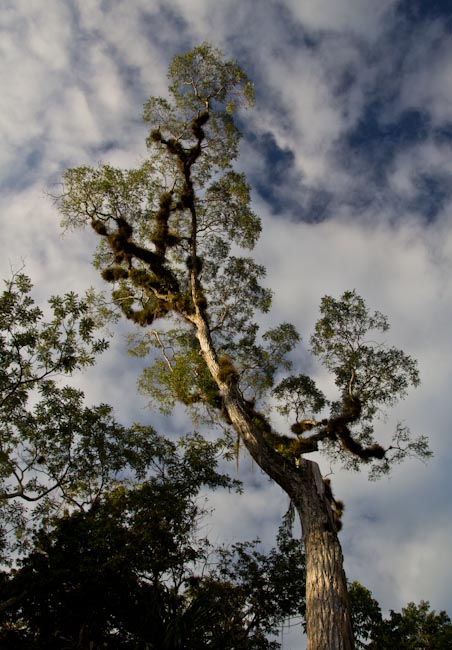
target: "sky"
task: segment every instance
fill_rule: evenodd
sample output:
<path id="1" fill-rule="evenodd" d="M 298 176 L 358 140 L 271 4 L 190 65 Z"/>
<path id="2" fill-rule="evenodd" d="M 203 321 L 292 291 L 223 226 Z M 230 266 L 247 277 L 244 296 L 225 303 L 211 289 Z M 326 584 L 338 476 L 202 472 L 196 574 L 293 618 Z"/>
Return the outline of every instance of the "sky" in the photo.
<path id="1" fill-rule="evenodd" d="M 104 161 L 122 167 L 136 166 L 146 157 L 146 127 L 141 120 L 142 107 L 148 96 L 165 95 L 167 69 L 172 57 L 206 40 L 240 63 L 255 84 L 256 106 L 238 116 L 243 136 L 237 168 L 245 172 L 252 187 L 253 207 L 263 220 L 263 232 L 254 255 L 267 269 L 267 284 L 275 292 L 270 322 L 293 321 L 307 345 L 321 298 L 355 288 L 371 308 L 387 314 L 391 325 L 387 340 L 418 360 L 422 384 L 379 425 L 384 433 L 401 420 L 417 434 L 429 434 L 434 457 L 427 465 L 411 460 L 396 468 L 390 478 L 371 484 L 364 474 L 350 474 L 322 462 L 322 472 L 332 474 L 335 495 L 346 503 L 341 540 L 348 580 L 358 580 L 371 590 L 385 612 L 423 599 L 452 615 L 452 530 L 451 477 L 452 309 L 452 10 L 448 0 L 127 0 L 0 0 L 0 130 L 1 278 L 22 267 L 33 279 L 38 302 L 55 293 L 102 285 L 90 263 L 93 240 L 88 232 L 62 236 L 59 216 L 50 196 L 58 193 L 62 173 L 68 167 Z M 270 547 L 287 504 L 286 497 L 241 454 L 240 475 L 246 487 L 243 497 L 217 493 L 211 501 L 217 510 L 207 526 L 218 542 L 259 537 Z M 149 411 L 134 387 L 142 362 L 126 356 L 122 324 L 98 365 L 77 379 L 91 402 L 108 401 L 125 423 L 134 420 L 153 424 L 163 433 L 181 433 L 191 428 L 182 411 L 165 420 Z M 284 650 L 304 647 L 293 630 L 284 632 Z M 319 380 L 325 379 L 317 366 L 310 365 L 303 345 L 299 356 Z"/>

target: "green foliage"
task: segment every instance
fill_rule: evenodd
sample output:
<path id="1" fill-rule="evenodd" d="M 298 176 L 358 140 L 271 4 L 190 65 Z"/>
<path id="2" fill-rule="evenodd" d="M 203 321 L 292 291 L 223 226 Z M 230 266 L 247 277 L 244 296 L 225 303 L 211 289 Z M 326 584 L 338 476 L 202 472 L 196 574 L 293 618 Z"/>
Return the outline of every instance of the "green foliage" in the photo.
<path id="1" fill-rule="evenodd" d="M 184 107 L 195 109 L 200 107 L 207 108 L 213 101 L 215 109 L 217 105 L 225 108 L 228 113 L 232 113 L 238 104 L 244 103 L 249 104 L 253 102 L 253 93 L 252 86 L 243 71 L 235 61 L 222 61 L 222 53 L 205 42 L 183 55 L 176 55 L 169 69 L 170 91 L 178 103 Z"/>
<path id="2" fill-rule="evenodd" d="M 248 318 L 247 323 L 244 319 L 241 330 L 237 332 L 237 337 L 228 329 L 231 334 L 229 340 L 222 335 L 217 337 L 218 349 L 227 354 L 233 362 L 234 368 L 237 374 L 237 384 L 248 402 L 253 404 L 260 400 L 261 409 L 269 410 L 267 401 L 269 390 L 274 384 L 276 373 L 282 369 L 290 370 L 292 364 L 288 356 L 299 340 L 298 334 L 292 325 L 284 323 L 260 335 L 259 327 Z"/>
<path id="3" fill-rule="evenodd" d="M 385 333 L 389 328 L 387 318 L 379 312 L 370 313 L 363 299 L 353 291 L 346 291 L 339 300 L 326 296 L 321 301 L 321 317 L 317 323 L 311 341 L 312 352 L 319 357 L 323 364 L 335 377 L 335 381 L 340 393 L 340 399 L 332 403 L 329 423 L 323 430 L 327 452 L 334 458 L 339 458 L 348 469 L 358 469 L 362 463 L 373 461 L 369 476 L 374 479 L 388 473 L 392 466 L 410 456 L 426 459 L 431 456 L 426 436 L 421 436 L 412 440 L 408 428 L 399 424 L 388 448 L 383 448 L 375 442 L 373 419 L 406 395 L 409 385 L 418 386 L 419 376 L 416 362 L 402 351 L 386 345 L 384 341 L 377 339 L 379 331 Z"/>
<path id="4" fill-rule="evenodd" d="M 375 479 L 389 472 L 392 466 L 411 456 L 425 460 L 432 455 L 425 435 L 412 439 L 408 427 L 398 423 L 390 445 L 385 448 L 376 442 L 374 435 L 374 419 L 383 412 L 383 408 L 392 405 L 405 394 L 409 385 L 418 385 L 419 379 L 416 362 L 396 348 L 388 348 L 383 340 L 377 341 L 377 332 L 387 332 L 389 326 L 386 317 L 379 312 L 370 313 L 361 297 L 349 290 L 338 300 L 328 296 L 324 297 L 321 304 L 321 317 L 317 323 L 311 341 L 312 352 L 319 357 L 325 367 L 334 375 L 339 392 L 339 398 L 331 403 L 330 417 L 316 418 L 329 403 L 310 377 L 303 375 L 285 377 L 272 391 L 278 411 L 286 417 L 295 417 L 295 422 L 291 428 L 304 446 L 299 447 L 284 436 L 274 436 L 273 445 L 302 453 L 320 450 L 326 452 L 333 461 L 340 460 L 346 468 L 357 470 L 364 464 L 371 464 L 369 478 Z"/>
<path id="5" fill-rule="evenodd" d="M 31 280 L 23 273 L 17 273 L 6 283 L 6 289 L 0 296 L 0 391 L 2 408 L 14 408 L 14 404 L 25 400 L 28 392 L 40 381 L 55 373 L 66 374 L 94 363 L 95 356 L 107 347 L 105 340 L 94 338 L 95 323 L 89 315 L 87 303 L 71 292 L 63 296 L 54 296 L 48 301 L 52 317 L 45 321 L 43 311 L 35 305 L 30 293 L 32 288 Z"/>
<path id="6" fill-rule="evenodd" d="M 307 417 L 318 413 L 323 410 L 327 402 L 325 397 L 321 391 L 317 388 L 314 381 L 309 377 L 304 375 L 286 377 L 272 391 L 274 396 L 278 402 L 278 411 L 283 415 L 287 417 L 293 414 L 296 422 L 299 422 L 302 416 Z"/>
<path id="7" fill-rule="evenodd" d="M 131 354 L 143 357 L 159 354 L 143 372 L 138 382 L 139 390 L 149 398 L 149 403 L 152 408 L 157 408 L 166 415 L 170 414 L 178 402 L 188 407 L 196 421 L 216 421 L 223 405 L 219 390 L 208 370 L 199 350 L 199 345 L 195 335 L 184 328 L 173 328 L 165 331 L 149 330 L 143 335 L 129 336 L 129 350 Z M 292 325 L 284 324 L 263 334 L 261 345 L 257 342 L 258 326 L 253 324 L 235 341 L 219 349 L 219 364 L 222 359 L 226 360 L 232 377 L 238 384 L 243 393 L 251 400 L 262 399 L 273 385 L 275 373 L 282 367 L 290 369 L 290 363 L 286 356 L 292 349 L 298 340 L 298 335 Z"/>
<path id="8" fill-rule="evenodd" d="M 256 310 L 268 312 L 271 305 L 271 292 L 260 285 L 260 280 L 266 276 L 264 266 L 256 264 L 251 258 L 238 258 L 230 255 L 221 266 L 217 266 L 216 273 L 204 263 L 209 282 L 206 286 L 205 293 L 207 298 L 208 314 L 216 340 L 219 346 L 231 345 L 235 338 L 246 331 Z"/>
<path id="9" fill-rule="evenodd" d="M 448 650 L 452 643 L 452 624 L 449 616 L 444 610 L 439 613 L 430 610 L 429 602 L 422 601 L 417 605 L 411 602 L 399 613 L 391 610 L 389 618 L 384 619 L 377 601 L 372 596 L 371 592 L 355 581 L 349 588 L 349 595 L 351 601 L 356 647 L 371 650 L 391 650 L 395 648 L 402 650 Z"/>
<path id="10" fill-rule="evenodd" d="M 252 249 L 256 243 L 261 231 L 260 219 L 250 210 L 250 189 L 244 174 L 240 174 L 231 170 L 210 185 L 206 190 L 204 198 L 200 203 L 199 208 L 201 224 L 209 224 L 210 228 L 221 223 L 229 243 L 234 243 L 243 248 Z"/>
<path id="11" fill-rule="evenodd" d="M 266 634 L 275 633 L 280 622 L 291 617 L 304 617 L 305 609 L 305 560 L 300 541 L 295 539 L 281 527 L 279 531 L 277 548 L 273 549 L 266 555 L 256 549 L 256 542 L 237 543 L 227 550 L 223 549 L 220 553 L 220 560 L 217 570 L 222 582 L 230 583 L 240 587 L 242 604 L 238 611 L 242 613 L 244 623 L 250 620 L 259 621 L 259 626 Z"/>
<path id="12" fill-rule="evenodd" d="M 389 328 L 387 318 L 379 312 L 371 314 L 368 310 L 363 299 L 353 291 L 346 291 L 339 300 L 326 296 L 322 299 L 320 309 L 322 316 L 317 323 L 311 341 L 311 350 L 335 376 L 336 383 L 342 394 L 358 397 L 363 407 L 360 417 L 363 420 L 371 420 L 382 407 L 392 406 L 399 399 L 405 396 L 409 385 L 417 386 L 419 382 L 419 375 L 416 362 L 402 351 L 375 340 L 376 332 L 386 332 Z"/>
<path id="13" fill-rule="evenodd" d="M 104 404 L 91 407 L 85 406 L 83 393 L 69 386 L 61 386 L 56 380 L 93 363 L 95 356 L 107 347 L 105 341 L 94 337 L 96 324 L 89 315 L 87 303 L 71 293 L 50 299 L 47 318 L 30 296 L 32 286 L 29 278 L 18 273 L 7 284 L 7 288 L 0 297 L 0 528 L 1 551 L 5 560 L 11 548 L 26 549 L 32 531 L 41 526 L 55 513 L 64 509 L 83 509 L 96 502 L 104 491 L 119 483 L 130 484 L 145 478 L 156 452 L 156 435 L 151 426 L 124 427 L 115 421 L 111 407 Z"/>
<path id="14" fill-rule="evenodd" d="M 193 137 L 198 137 L 199 130 L 193 129 L 193 121 L 206 113 L 209 115 L 208 125 L 204 122 L 201 126 L 205 133 L 204 155 L 200 164 L 202 177 L 210 176 L 216 167 L 227 168 L 236 156 L 239 139 L 239 134 L 233 122 L 233 114 L 239 106 L 251 105 L 254 97 L 253 87 L 242 70 L 236 62 L 223 60 L 222 53 L 208 44 L 204 43 L 184 54 L 175 56 L 169 70 L 169 87 L 172 103 L 160 98 L 152 98 L 145 104 L 144 120 L 151 125 L 152 130 L 148 143 L 151 147 L 157 141 L 156 132 L 169 141 L 173 140 L 186 148 L 193 143 Z"/>
<path id="15" fill-rule="evenodd" d="M 63 647 L 173 650 L 180 649 L 256 650 L 280 647 L 264 638 L 267 632 L 274 631 L 283 618 L 303 613 L 304 559 L 298 542 L 281 533 L 277 548 L 266 555 L 257 551 L 257 542 L 236 545 L 230 550 L 212 548 L 206 539 L 198 536 L 199 525 L 204 513 L 197 493 L 205 483 L 211 487 L 230 486 L 231 481 L 216 471 L 216 447 L 195 436 L 185 441 L 182 451 L 163 438 L 155 437 L 153 471 L 146 482 L 134 489 L 117 488 L 104 495 L 87 512 L 76 512 L 55 521 L 53 531 L 37 533 L 32 551 L 22 562 L 18 571 L 0 574 L 3 600 L 0 604 L 0 640 L 3 648 L 28 647 L 34 650 L 58 650 Z"/>
<path id="16" fill-rule="evenodd" d="M 139 169 L 123 171 L 104 164 L 96 169 L 85 167 L 67 170 L 64 177 L 64 193 L 59 199 L 64 225 L 69 228 L 90 224 L 102 240 L 94 260 L 104 278 L 115 285 L 112 294 L 115 303 L 125 316 L 143 326 L 170 315 L 191 323 L 196 310 L 208 310 L 218 332 L 227 328 L 239 332 L 254 309 L 269 310 L 271 293 L 259 285 L 265 270 L 250 259 L 230 255 L 232 244 L 252 249 L 260 233 L 260 219 L 251 211 L 249 188 L 243 175 L 228 169 L 236 155 L 239 133 L 231 119 L 235 107 L 252 100 L 252 87 L 236 63 L 224 61 L 217 50 L 204 44 L 185 55 L 176 57 L 170 69 L 172 103 L 160 98 L 151 99 L 146 105 L 144 118 L 152 126 L 149 140 L 150 158 Z"/>
<path id="17" fill-rule="evenodd" d="M 378 603 L 372 596 L 371 592 L 357 581 L 349 584 L 348 591 L 350 601 L 355 641 L 356 648 L 361 649 L 369 647 L 368 643 L 378 634 L 378 631 L 382 624 L 383 620 L 380 607 Z"/>
<path id="18" fill-rule="evenodd" d="M 102 165 L 97 168 L 93 168 L 86 166 L 68 169 L 65 175 L 65 193 L 63 199 L 66 212 L 72 216 L 63 222 L 66 227 L 76 227 L 84 224 L 91 219 L 93 228 L 98 234 L 103 234 L 103 228 L 108 228 L 108 216 L 115 218 L 127 217 L 132 223 L 139 221 L 143 214 L 144 200 L 147 194 L 155 188 L 151 168 L 148 162 L 138 169 L 121 170 L 108 165 Z"/>
<path id="19" fill-rule="evenodd" d="M 139 356 L 147 356 L 156 349 L 161 356 L 157 357 L 153 363 L 145 368 L 139 380 L 138 385 L 139 390 L 148 397 L 150 406 L 158 409 L 165 415 L 170 414 L 178 402 L 184 404 L 198 420 L 205 420 L 204 416 L 215 413 L 222 407 L 222 400 L 217 386 L 209 373 L 199 352 L 195 336 L 185 329 L 181 328 L 160 332 L 150 329 L 145 336 L 129 337 L 130 353 Z"/>
<path id="20" fill-rule="evenodd" d="M 23 406 L 8 414 L 8 419 L 1 422 L 2 455 L 0 461 L 0 519 L 3 530 L 9 529 L 15 533 L 16 540 L 22 548 L 28 542 L 30 531 L 47 520 L 50 515 L 64 507 L 73 508 L 82 508 L 95 502 L 105 490 L 119 482 L 132 482 L 144 478 L 153 452 L 152 438 L 154 433 L 151 427 L 134 426 L 126 428 L 116 423 L 110 407 L 104 404 L 90 408 L 83 405 L 83 393 L 69 387 L 58 388 L 53 382 L 47 381 L 38 388 L 39 397 L 33 406 Z M 128 478 L 119 478 L 126 469 Z"/>
<path id="21" fill-rule="evenodd" d="M 340 460 L 346 468 L 357 470 L 364 464 L 371 464 L 369 478 L 375 479 L 389 472 L 392 466 L 411 456 L 424 460 L 432 455 L 425 435 L 412 439 L 408 428 L 399 423 L 388 447 L 382 447 L 374 438 L 374 419 L 383 412 L 383 408 L 392 405 L 405 394 L 409 385 L 418 385 L 419 379 L 416 362 L 396 348 L 388 348 L 384 341 L 376 341 L 376 333 L 388 331 L 387 318 L 378 312 L 370 314 L 362 298 L 353 291 L 348 291 L 338 300 L 328 296 L 322 298 L 321 317 L 317 323 L 311 341 L 312 352 L 319 356 L 324 366 L 334 375 L 340 398 L 331 403 L 330 416 L 317 419 L 317 413 L 322 412 L 329 403 L 310 377 L 303 375 L 285 377 L 272 391 L 278 411 L 284 416 L 296 418 L 290 430 L 297 435 L 300 444 L 286 436 L 274 434 L 266 440 L 284 456 L 319 451 L 325 451 L 333 461 Z"/>

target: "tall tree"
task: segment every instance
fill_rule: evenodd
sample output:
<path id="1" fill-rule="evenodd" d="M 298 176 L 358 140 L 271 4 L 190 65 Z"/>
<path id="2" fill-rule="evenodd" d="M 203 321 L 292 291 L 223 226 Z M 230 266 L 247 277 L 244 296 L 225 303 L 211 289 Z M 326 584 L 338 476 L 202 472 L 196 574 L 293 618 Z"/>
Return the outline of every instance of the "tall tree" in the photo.
<path id="1" fill-rule="evenodd" d="M 330 403 L 309 376 L 287 376 L 276 386 L 276 377 L 291 370 L 288 356 L 300 339 L 294 327 L 286 322 L 261 334 L 254 315 L 270 309 L 271 292 L 260 284 L 266 271 L 250 257 L 240 255 L 240 249 L 252 249 L 261 231 L 260 221 L 250 208 L 250 192 L 245 177 L 231 167 L 237 155 L 240 134 L 232 116 L 237 107 L 252 103 L 253 87 L 237 63 L 224 60 L 220 52 L 205 44 L 174 58 L 169 70 L 169 98 L 151 98 L 145 105 L 144 120 L 150 124 L 149 157 L 140 168 L 126 171 L 107 166 L 70 168 L 64 176 L 64 192 L 58 202 L 67 227 L 90 225 L 101 238 L 94 261 L 106 281 L 113 284 L 112 299 L 125 316 L 146 329 L 133 348 L 136 354 L 161 353 L 141 377 L 140 387 L 167 412 L 177 401 L 186 405 L 195 415 L 220 424 L 230 436 L 233 431 L 263 471 L 286 491 L 300 516 L 307 559 L 306 618 L 309 650 L 347 650 L 354 647 L 341 549 L 337 534 L 342 504 L 334 499 L 329 483 L 324 483 L 317 463 L 304 457 L 312 451 L 324 451 L 356 467 L 366 463 L 381 473 L 408 454 L 429 455 L 424 437 L 411 443 L 408 430 L 399 427 L 393 443 L 384 448 L 373 441 L 373 421 L 383 407 L 391 405 L 419 380 L 415 362 L 401 351 L 377 343 L 373 331 L 387 331 L 387 321 L 380 313 L 371 314 L 356 292 L 347 292 L 338 300 L 326 296 L 322 303 L 322 315 L 312 340 L 312 349 L 334 375 L 339 394 Z M 275 402 L 283 414 L 295 417 L 291 435 L 277 434 L 271 422 L 271 409 Z M 157 330 L 155 322 L 164 319 L 166 324 Z"/>

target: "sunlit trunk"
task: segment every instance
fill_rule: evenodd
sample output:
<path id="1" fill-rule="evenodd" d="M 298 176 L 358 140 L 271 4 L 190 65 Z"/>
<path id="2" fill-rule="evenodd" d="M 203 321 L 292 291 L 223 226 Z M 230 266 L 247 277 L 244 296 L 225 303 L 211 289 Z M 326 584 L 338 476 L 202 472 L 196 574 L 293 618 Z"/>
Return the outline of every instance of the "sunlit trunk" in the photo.
<path id="1" fill-rule="evenodd" d="M 222 394 L 226 410 L 233 426 L 254 460 L 269 477 L 279 484 L 292 501 L 300 517 L 306 558 L 306 615 L 308 650 L 354 650 L 354 645 L 341 547 L 334 526 L 330 504 L 325 494 L 325 490 L 318 463 L 301 458 L 299 467 L 286 460 L 266 444 L 264 434 L 255 423 L 245 402 L 236 387 L 221 382 L 218 363 L 207 325 L 202 318 L 197 324 L 197 335 L 205 361 Z"/>
<path id="2" fill-rule="evenodd" d="M 323 483 L 318 465 L 311 461 L 302 460 L 300 469 L 302 477 L 300 494 L 295 504 L 301 520 L 306 558 L 306 618 L 308 645 L 308 650 L 353 650 L 354 644 L 349 608 L 345 574 L 343 568 L 343 558 L 340 543 L 334 528 L 328 501 L 325 497 Z"/>

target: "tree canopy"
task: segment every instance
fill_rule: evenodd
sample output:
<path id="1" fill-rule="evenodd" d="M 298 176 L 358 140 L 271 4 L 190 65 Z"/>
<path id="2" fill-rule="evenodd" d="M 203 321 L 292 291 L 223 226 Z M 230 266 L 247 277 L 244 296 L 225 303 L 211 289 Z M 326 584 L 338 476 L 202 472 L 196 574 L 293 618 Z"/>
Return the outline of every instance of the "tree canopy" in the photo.
<path id="1" fill-rule="evenodd" d="M 144 372 L 139 388 L 167 413 L 178 401 L 193 409 L 216 413 L 222 409 L 221 388 L 218 384 L 234 381 L 244 399 L 267 409 L 277 401 L 281 413 L 295 415 L 294 433 L 301 435 L 315 428 L 305 451 L 316 449 L 331 451 L 354 466 L 372 461 L 381 472 L 410 452 L 425 457 L 429 455 L 425 437 L 407 445 L 408 431 L 399 427 L 394 438 L 395 444 L 383 449 L 373 440 L 372 420 L 406 394 L 408 387 L 420 383 L 416 362 L 405 353 L 372 337 L 389 329 L 388 320 L 379 311 L 372 314 L 356 291 L 347 291 L 338 299 L 326 295 L 322 300 L 320 317 L 311 340 L 311 350 L 334 376 L 339 396 L 330 402 L 309 376 L 287 376 L 293 357 L 288 356 L 301 339 L 293 326 L 286 322 L 262 334 L 256 322 L 257 313 L 269 311 L 272 292 L 261 285 L 266 270 L 249 257 L 239 255 L 241 249 L 253 249 L 261 230 L 260 220 L 250 207 L 250 190 L 244 175 L 232 170 L 240 134 L 232 118 L 237 107 L 252 103 L 253 87 L 237 63 L 224 61 L 220 52 L 205 43 L 183 55 L 175 56 L 169 70 L 169 99 L 152 98 L 146 103 L 143 118 L 151 126 L 148 141 L 149 157 L 138 169 L 122 170 L 106 165 L 68 169 L 64 176 L 64 193 L 58 200 L 65 227 L 90 225 L 101 238 L 94 262 L 105 280 L 112 284 L 112 301 L 124 315 L 146 329 L 143 334 L 137 334 L 132 348 L 135 354 L 146 355 L 154 348 L 161 354 Z M 220 364 L 218 382 L 200 351 L 201 320 Z M 156 329 L 158 319 L 170 321 L 163 327 Z M 326 407 L 330 406 L 330 417 L 324 417 Z M 287 375 L 275 385 L 282 371 Z"/>

